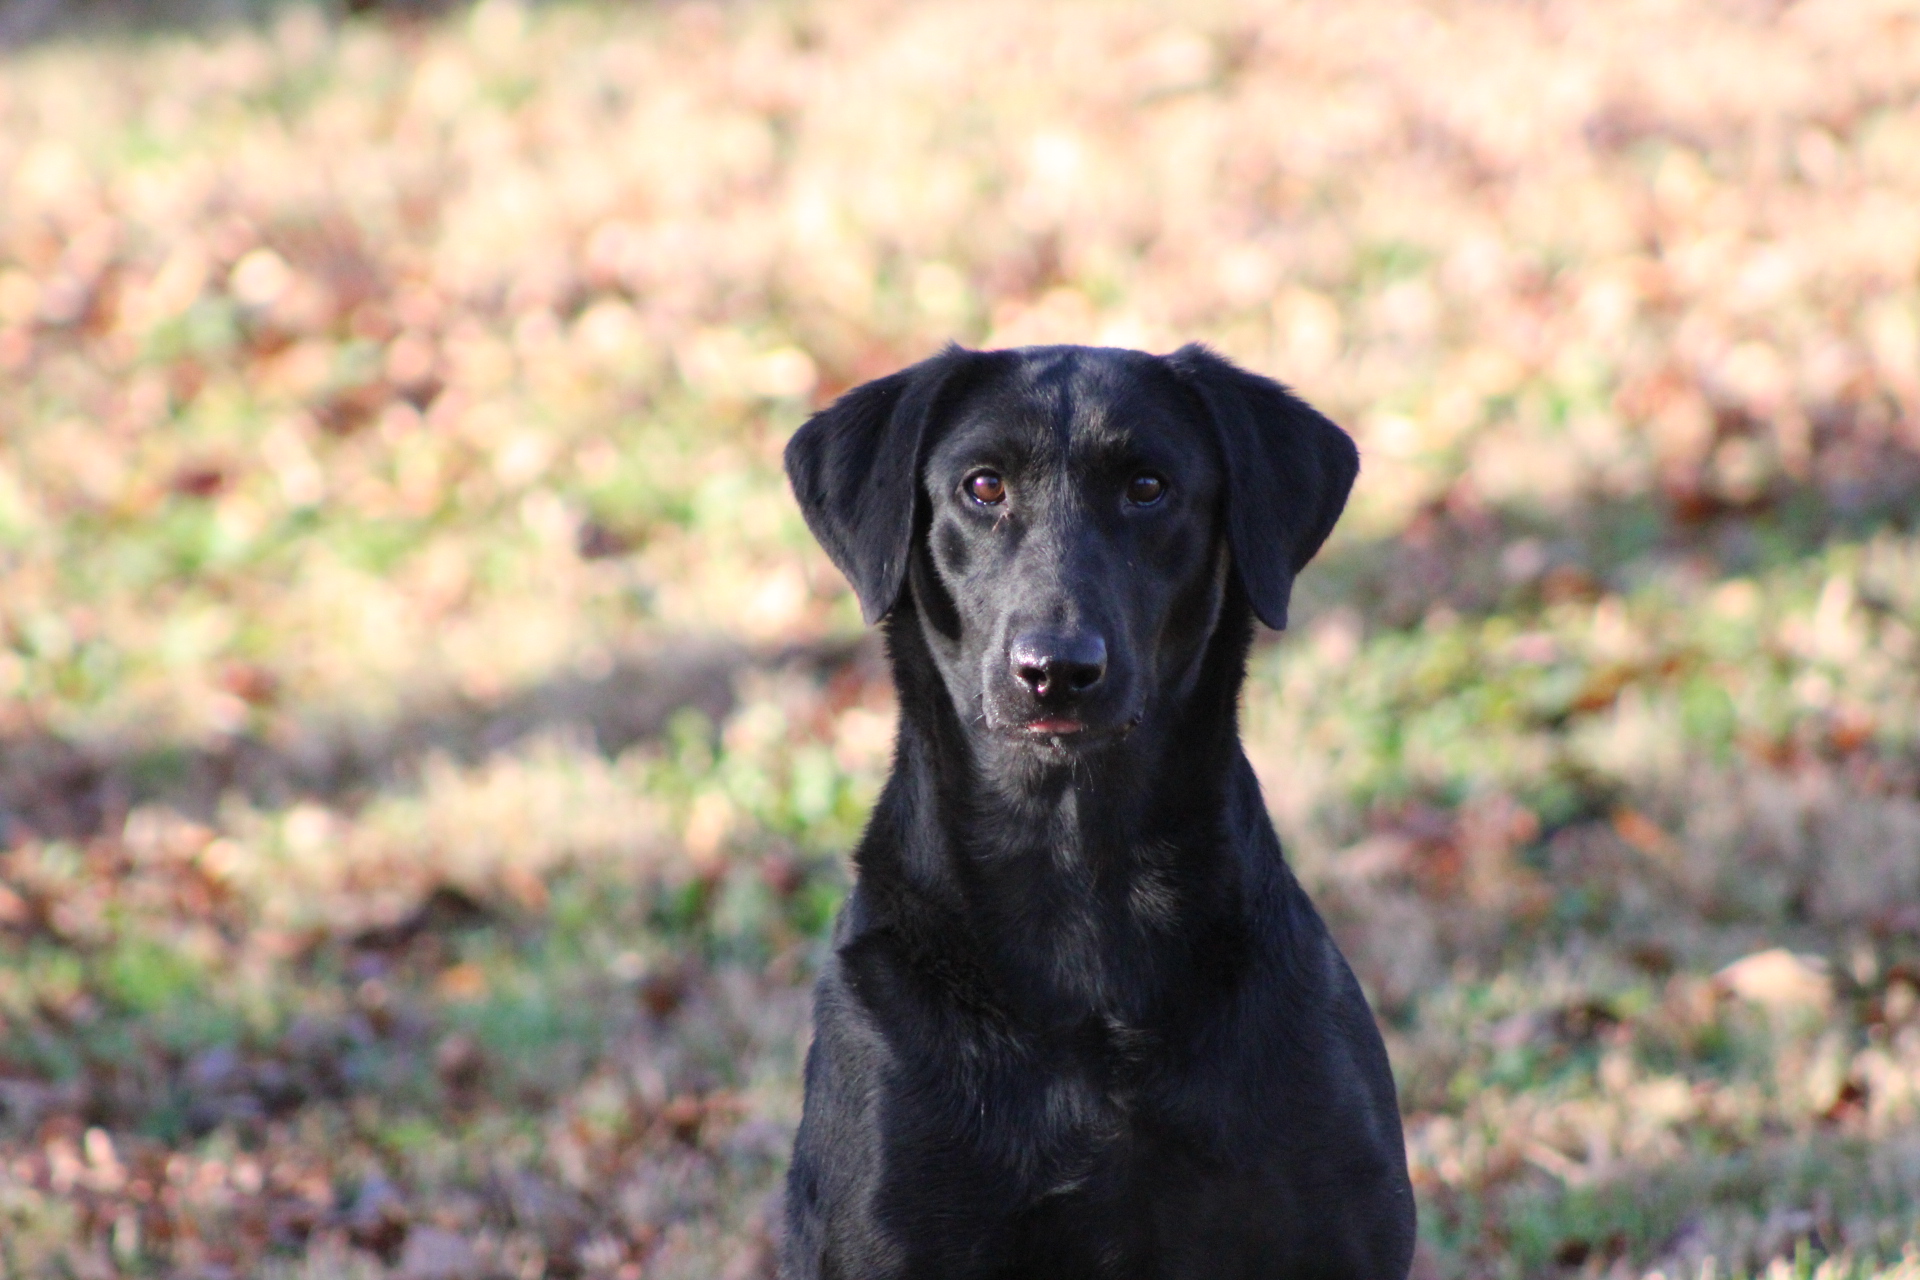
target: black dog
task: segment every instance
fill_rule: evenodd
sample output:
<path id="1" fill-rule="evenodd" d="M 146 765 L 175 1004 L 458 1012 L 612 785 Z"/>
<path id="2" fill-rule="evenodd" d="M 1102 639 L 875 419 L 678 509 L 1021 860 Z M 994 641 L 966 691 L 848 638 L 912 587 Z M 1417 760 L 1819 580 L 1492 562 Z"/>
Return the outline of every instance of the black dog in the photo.
<path id="1" fill-rule="evenodd" d="M 833 954 L 819 980 L 804 1106 L 788 1190 L 788 1280 L 823 1278 L 1331 1277 L 1402 1280 L 1411 1262 L 1414 1212 L 1393 1085 L 1383 1045 L 1355 979 L 1286 864 L 1238 736 L 1236 705 L 1255 618 L 1282 627 L 1292 580 L 1330 533 L 1357 472 L 1356 449 L 1341 430 L 1277 385 L 1193 345 L 1169 356 L 1076 347 L 946 353 L 853 390 L 806 423 L 787 448 L 786 467 L 808 523 L 886 634 L 901 706 L 894 769 L 854 856 L 858 881 L 836 924 Z"/>

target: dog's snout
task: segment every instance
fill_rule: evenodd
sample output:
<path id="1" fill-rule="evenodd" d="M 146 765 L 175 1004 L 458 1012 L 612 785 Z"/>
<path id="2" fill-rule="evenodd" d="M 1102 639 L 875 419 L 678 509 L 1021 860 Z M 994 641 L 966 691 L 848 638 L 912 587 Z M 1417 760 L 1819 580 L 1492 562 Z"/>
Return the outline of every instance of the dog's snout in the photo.
<path id="1" fill-rule="evenodd" d="M 1033 632 L 1017 636 L 1010 649 L 1009 658 L 1015 677 L 1037 697 L 1048 698 L 1083 694 L 1099 683 L 1106 673 L 1107 651 L 1103 637 L 1093 633 L 1067 634 Z"/>

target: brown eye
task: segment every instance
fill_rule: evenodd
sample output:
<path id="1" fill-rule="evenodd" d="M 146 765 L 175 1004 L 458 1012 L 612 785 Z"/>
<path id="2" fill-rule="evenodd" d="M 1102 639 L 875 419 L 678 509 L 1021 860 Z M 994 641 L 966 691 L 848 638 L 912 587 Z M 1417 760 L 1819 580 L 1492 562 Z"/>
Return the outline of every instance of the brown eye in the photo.
<path id="1" fill-rule="evenodd" d="M 1160 477 L 1147 472 L 1132 478 L 1128 483 L 1126 491 L 1127 500 L 1134 505 L 1147 506 L 1155 504 L 1164 496 L 1166 489 L 1166 482 Z"/>
<path id="2" fill-rule="evenodd" d="M 1005 486 L 1002 477 L 992 471 L 981 471 L 968 477 L 964 486 L 968 494 L 977 502 L 983 505 L 997 505 L 1005 499 Z"/>

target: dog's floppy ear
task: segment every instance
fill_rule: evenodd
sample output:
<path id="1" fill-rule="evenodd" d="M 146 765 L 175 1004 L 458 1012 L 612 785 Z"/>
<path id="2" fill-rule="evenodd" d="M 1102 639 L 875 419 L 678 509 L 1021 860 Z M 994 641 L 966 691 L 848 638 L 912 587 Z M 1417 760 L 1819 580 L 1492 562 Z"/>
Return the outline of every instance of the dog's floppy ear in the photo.
<path id="1" fill-rule="evenodd" d="M 1343 508 L 1358 471 L 1357 447 L 1343 430 L 1273 380 L 1243 370 L 1199 344 L 1191 344 L 1165 358 L 1174 373 L 1200 397 L 1212 421 L 1227 470 L 1227 527 L 1232 558 L 1258 618 L 1273 629 L 1284 629 L 1292 581 L 1325 541 Z"/>
<path id="2" fill-rule="evenodd" d="M 858 386 L 810 418 L 788 442 L 784 457 L 787 474 L 807 524 L 834 563 L 853 585 L 867 623 L 876 622 L 894 606 L 901 588 L 913 536 L 919 468 L 942 392 L 977 354 L 951 344 L 938 355 L 896 373 Z"/>

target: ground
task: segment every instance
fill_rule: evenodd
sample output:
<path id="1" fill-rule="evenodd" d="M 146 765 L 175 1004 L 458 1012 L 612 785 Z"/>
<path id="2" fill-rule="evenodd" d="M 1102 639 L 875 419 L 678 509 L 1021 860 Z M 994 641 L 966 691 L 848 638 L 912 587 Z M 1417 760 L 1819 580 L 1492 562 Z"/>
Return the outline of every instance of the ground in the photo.
<path id="1" fill-rule="evenodd" d="M 0 55 L 0 1103 L 0 1267 L 17 1276 L 765 1276 L 815 967 L 891 743 L 892 693 L 847 589 L 808 538 L 778 473 L 779 448 L 811 406 L 946 342 L 1098 341 L 1164 350 L 1196 338 L 1289 383 L 1356 433 L 1366 461 L 1347 520 L 1299 588 L 1291 632 L 1261 638 L 1245 703 L 1246 736 L 1290 856 L 1334 924 L 1380 1015 L 1399 1080 L 1422 1219 L 1418 1277 L 1920 1275 L 1920 218 L 1920 14 L 1891 0 L 1614 5 L 781 1 L 607 8 L 489 2 L 433 15 L 254 4 L 103 35 L 64 28 Z"/>

